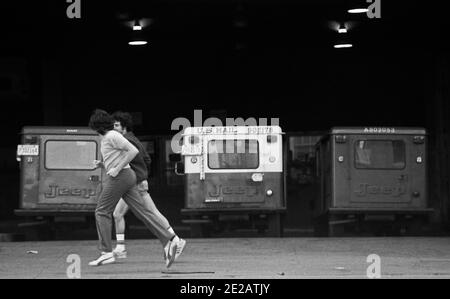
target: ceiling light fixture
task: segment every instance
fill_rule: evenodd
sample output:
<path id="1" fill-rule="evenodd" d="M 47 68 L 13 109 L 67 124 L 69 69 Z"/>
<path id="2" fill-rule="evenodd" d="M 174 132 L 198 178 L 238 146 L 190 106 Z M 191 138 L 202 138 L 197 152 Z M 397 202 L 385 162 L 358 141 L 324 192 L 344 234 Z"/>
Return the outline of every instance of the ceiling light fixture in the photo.
<path id="1" fill-rule="evenodd" d="M 362 13 L 366 13 L 368 12 L 368 8 L 353 8 L 355 9 L 350 9 L 349 8 L 348 13 L 355 14 Z"/>
<path id="2" fill-rule="evenodd" d="M 340 25 L 338 29 L 338 33 L 347 33 L 347 29 L 345 25 L 345 23 L 344 23 Z"/>
<path id="3" fill-rule="evenodd" d="M 142 26 L 140 24 L 139 20 L 136 20 L 134 25 L 133 26 L 133 31 L 137 31 L 142 30 Z"/>
<path id="4" fill-rule="evenodd" d="M 132 46 L 137 46 L 144 45 L 148 43 L 142 34 L 141 31 L 137 30 L 138 31 L 133 31 L 132 33 L 131 40 L 127 43 Z"/>
<path id="5" fill-rule="evenodd" d="M 338 49 L 345 48 L 349 48 L 353 47 L 353 43 L 352 45 L 351 41 L 347 35 L 339 35 L 338 39 L 337 40 L 334 45 L 334 48 Z"/>
<path id="6" fill-rule="evenodd" d="M 349 43 L 337 43 L 339 44 L 335 44 L 334 47 L 335 48 L 337 49 L 342 48 L 349 48 L 353 47 L 353 45 Z"/>
<path id="7" fill-rule="evenodd" d="M 148 43 L 148 42 L 143 40 L 141 41 L 131 41 L 127 44 L 135 46 L 136 45 L 144 45 Z"/>

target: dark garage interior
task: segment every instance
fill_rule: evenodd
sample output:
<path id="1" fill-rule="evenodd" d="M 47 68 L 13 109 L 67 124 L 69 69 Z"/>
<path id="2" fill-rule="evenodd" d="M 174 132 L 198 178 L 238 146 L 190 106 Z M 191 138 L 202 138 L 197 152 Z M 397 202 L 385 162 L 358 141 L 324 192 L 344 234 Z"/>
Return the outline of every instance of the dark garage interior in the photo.
<path id="1" fill-rule="evenodd" d="M 380 17 L 369 18 L 366 14 L 349 14 L 348 9 L 359 5 L 370 6 L 366 1 L 306 0 L 225 0 L 81 1 L 80 18 L 68 18 L 67 11 L 70 2 L 50 0 L 23 2 L 9 1 L 2 6 L 0 24 L 0 99 L 3 108 L 0 120 L 3 136 L 0 140 L 0 228 L 5 232 L 25 220 L 13 213 L 19 206 L 19 165 L 16 159 L 16 150 L 21 141 L 20 132 L 24 126 L 87 126 L 91 112 L 97 107 L 111 112 L 122 110 L 131 112 L 135 119 L 136 136 L 170 136 L 178 132 L 171 129 L 172 120 L 182 116 L 193 121 L 195 110 L 203 110 L 203 117 L 234 118 L 279 118 L 281 128 L 292 137 L 304 138 L 312 147 L 314 138 L 338 126 L 361 127 L 424 127 L 428 133 L 428 204 L 433 210 L 429 234 L 448 234 L 450 227 L 450 157 L 450 123 L 449 90 L 450 76 L 449 19 L 443 5 L 422 1 L 381 1 Z M 287 210 L 284 224 L 286 231 L 310 232 L 312 225 L 310 203 L 314 196 L 310 179 L 295 175 L 295 162 L 288 173 Z M 155 202 L 178 228 L 184 227 L 179 211 L 183 206 L 182 181 L 172 173 L 167 173 L 166 161 L 155 161 L 155 181 L 165 181 L 151 191 Z M 141 33 L 147 44 L 140 46 L 129 45 L 133 32 L 132 27 L 137 19 L 143 27 Z M 344 35 L 337 32 L 340 24 L 346 27 L 345 37 L 351 41 L 352 48 L 335 48 L 336 43 Z"/>

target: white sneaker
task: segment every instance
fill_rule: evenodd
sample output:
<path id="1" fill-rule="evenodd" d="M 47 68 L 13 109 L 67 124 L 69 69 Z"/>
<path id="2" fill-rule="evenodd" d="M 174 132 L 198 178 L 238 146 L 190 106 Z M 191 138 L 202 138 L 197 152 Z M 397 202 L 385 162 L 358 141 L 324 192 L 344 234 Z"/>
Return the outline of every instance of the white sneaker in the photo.
<path id="1" fill-rule="evenodd" d="M 89 262 L 89 266 L 97 266 L 114 263 L 115 261 L 114 255 L 113 252 L 102 252 L 100 256 L 100 257 L 93 261 Z"/>
<path id="2" fill-rule="evenodd" d="M 166 258 L 166 267 L 169 268 L 175 260 L 175 257 L 177 249 L 178 242 L 173 241 L 169 241 L 167 245 L 166 245 L 164 249 Z"/>
<path id="3" fill-rule="evenodd" d="M 116 247 L 113 251 L 113 253 L 115 257 L 120 259 L 125 258 L 127 258 L 127 253 L 126 249 L 121 247 L 122 248 L 120 248 L 116 246 Z"/>
<path id="4" fill-rule="evenodd" d="M 176 252 L 175 257 L 175 262 L 182 253 L 185 247 L 186 243 L 186 241 L 185 240 L 180 238 L 178 243 Z"/>
<path id="5" fill-rule="evenodd" d="M 176 261 L 183 251 L 185 247 L 186 243 L 187 242 L 183 239 L 179 238 L 179 242 L 177 246 L 177 250 L 175 256 L 175 261 Z M 166 260 L 167 260 L 167 254 L 169 246 L 167 244 L 165 248 L 163 248 L 163 259 Z"/>
<path id="6" fill-rule="evenodd" d="M 167 263 L 169 249 L 171 241 L 168 241 L 166 245 L 163 248 L 163 257 L 164 261 L 166 261 Z"/>

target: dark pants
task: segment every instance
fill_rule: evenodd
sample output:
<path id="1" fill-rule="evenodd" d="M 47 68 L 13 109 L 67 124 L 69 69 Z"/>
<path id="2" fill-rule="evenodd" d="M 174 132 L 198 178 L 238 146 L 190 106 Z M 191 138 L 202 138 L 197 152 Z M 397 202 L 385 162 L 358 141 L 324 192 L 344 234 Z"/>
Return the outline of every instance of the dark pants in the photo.
<path id="1" fill-rule="evenodd" d="M 112 252 L 112 214 L 120 198 L 123 198 L 133 213 L 151 230 L 153 229 L 153 224 L 151 220 L 153 216 L 152 212 L 145 201 L 140 194 L 136 182 L 136 177 L 134 171 L 129 168 L 123 170 L 115 177 L 107 176 L 103 184 L 103 188 L 98 201 L 97 207 L 95 211 L 96 222 L 99 239 L 99 249 L 104 252 Z"/>

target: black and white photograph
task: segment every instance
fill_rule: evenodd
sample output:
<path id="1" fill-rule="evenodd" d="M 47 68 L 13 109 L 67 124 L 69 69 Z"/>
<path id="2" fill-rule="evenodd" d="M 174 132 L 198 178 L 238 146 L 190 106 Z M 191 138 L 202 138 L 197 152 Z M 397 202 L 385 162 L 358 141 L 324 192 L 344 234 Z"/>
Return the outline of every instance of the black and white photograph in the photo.
<path id="1" fill-rule="evenodd" d="M 450 16 L 444 1 L 344 0 L 48 0 L 40 1 L 4 1 L 0 6 L 0 95 L 2 136 L 0 140 L 0 279 L 152 279 L 155 288 L 163 282 L 174 296 L 271 296 L 280 293 L 280 283 L 301 280 L 387 280 L 450 279 Z"/>

